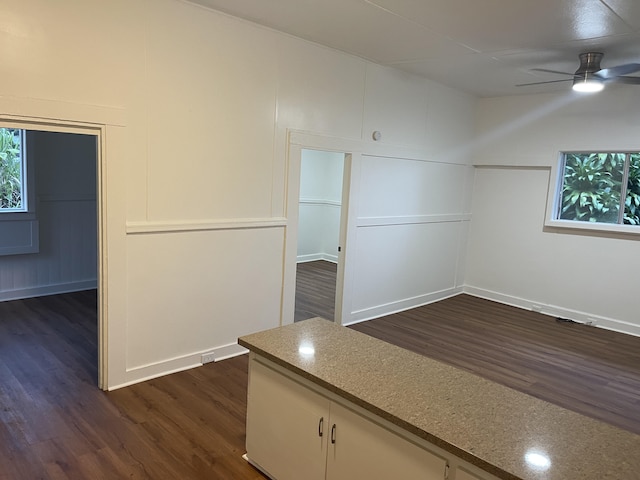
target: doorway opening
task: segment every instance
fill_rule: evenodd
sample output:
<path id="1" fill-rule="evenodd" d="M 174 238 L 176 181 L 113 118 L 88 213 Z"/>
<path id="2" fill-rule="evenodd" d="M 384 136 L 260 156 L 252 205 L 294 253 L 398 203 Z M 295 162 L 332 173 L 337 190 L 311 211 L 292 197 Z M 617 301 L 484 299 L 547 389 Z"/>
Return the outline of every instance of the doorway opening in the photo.
<path id="1" fill-rule="evenodd" d="M 103 354 L 100 280 L 100 221 L 100 148 L 101 130 L 97 128 L 0 120 L 0 128 L 21 130 L 24 139 L 22 183 L 21 187 L 24 203 L 21 212 L 0 212 L 0 236 L 3 240 L 0 250 L 0 297 L 4 320 L 3 340 L 10 344 L 12 339 L 27 338 L 19 332 L 31 328 L 30 345 L 13 345 L 15 351 L 40 351 L 39 362 L 64 364 L 78 360 L 76 367 L 69 366 L 70 374 L 89 375 L 92 385 L 103 388 Z"/>
<path id="2" fill-rule="evenodd" d="M 319 316 L 336 322 L 336 312 L 340 307 L 336 294 L 341 258 L 341 229 L 345 214 L 345 153 L 306 149 L 301 149 L 298 209 L 295 310 L 294 322 Z"/>

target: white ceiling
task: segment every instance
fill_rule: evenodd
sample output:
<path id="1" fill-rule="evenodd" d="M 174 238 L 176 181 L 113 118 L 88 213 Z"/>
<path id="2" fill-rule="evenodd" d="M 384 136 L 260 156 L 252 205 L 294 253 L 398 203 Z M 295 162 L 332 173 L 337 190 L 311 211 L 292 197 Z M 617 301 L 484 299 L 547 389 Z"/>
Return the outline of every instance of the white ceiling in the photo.
<path id="1" fill-rule="evenodd" d="M 573 73 L 579 67 L 578 54 L 587 51 L 600 51 L 605 53 L 601 67 L 606 68 L 625 63 L 640 63 L 640 0 L 190 0 L 196 3 L 385 65 L 389 65 L 483 97 L 559 91 L 570 88 L 571 81 L 541 86 L 515 87 L 516 84 L 565 78 L 551 73 L 531 72 L 530 68 L 543 68 Z M 633 85 L 616 85 L 615 88 L 639 88 Z"/>

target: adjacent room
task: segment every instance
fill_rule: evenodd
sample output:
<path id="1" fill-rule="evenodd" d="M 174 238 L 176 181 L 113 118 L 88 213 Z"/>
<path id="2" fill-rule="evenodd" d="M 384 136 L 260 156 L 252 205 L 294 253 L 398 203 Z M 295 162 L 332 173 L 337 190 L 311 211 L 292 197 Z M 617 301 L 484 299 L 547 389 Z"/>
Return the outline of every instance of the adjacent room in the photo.
<path id="1" fill-rule="evenodd" d="M 574 0 L 531 2 L 367 0 L 310 2 L 238 0 L 27 0 L 0 4 L 3 58 L 0 112 L 0 479 L 152 478 L 223 479 L 301 478 L 296 462 L 285 460 L 289 473 L 267 465 L 283 448 L 262 456 L 255 432 L 279 432 L 275 425 L 253 423 L 247 434 L 247 412 L 269 412 L 251 399 L 250 376 L 274 387 L 288 363 L 263 345 L 264 331 L 301 332 L 338 328 L 335 350 L 328 355 L 332 373 L 355 374 L 374 393 L 396 385 L 390 409 L 321 377 L 319 385 L 293 381 L 383 428 L 436 457 L 427 460 L 433 480 L 639 478 L 640 416 L 640 316 L 637 308 L 640 226 L 640 12 L 634 0 Z M 432 408 L 463 404 L 441 422 L 455 432 L 456 421 L 472 430 L 454 435 L 404 419 L 393 405 L 421 405 L 405 383 L 414 365 L 443 389 L 456 384 Z M 520 448 L 545 426 L 521 413 L 528 404 L 566 436 L 538 436 L 534 459 L 496 458 L 501 448 Z M 326 456 L 316 460 L 324 470 L 335 433 L 325 413 L 312 422 Z M 476 425 L 469 415 L 480 391 L 514 400 L 485 405 Z M 293 370 L 304 375 L 314 349 L 305 343 Z M 350 460 L 367 459 L 376 476 L 384 472 L 373 460 L 392 456 L 355 453 Z M 516 432 L 503 425 L 504 413 L 518 417 Z M 289 390 L 269 390 L 284 411 L 296 411 L 278 400 Z M 368 376 L 391 371 L 385 382 Z M 368 350 L 375 365 L 360 363 Z M 598 439 L 608 445 L 592 452 Z"/>

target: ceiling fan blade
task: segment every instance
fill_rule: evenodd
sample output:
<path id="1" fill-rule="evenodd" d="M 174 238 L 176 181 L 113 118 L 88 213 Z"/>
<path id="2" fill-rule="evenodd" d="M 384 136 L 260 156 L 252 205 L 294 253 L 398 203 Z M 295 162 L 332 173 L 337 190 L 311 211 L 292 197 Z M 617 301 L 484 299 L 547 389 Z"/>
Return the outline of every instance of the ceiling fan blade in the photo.
<path id="1" fill-rule="evenodd" d="M 534 68 L 529 70 L 534 71 L 542 72 L 558 74 L 563 75 L 567 75 L 573 77 L 576 75 L 573 73 L 563 72 L 554 70 L 537 68 Z"/>
<path id="2" fill-rule="evenodd" d="M 640 77 L 618 76 L 606 80 L 608 84 L 609 83 L 616 83 L 631 84 L 635 84 L 640 85 Z"/>
<path id="3" fill-rule="evenodd" d="M 640 71 L 640 63 L 631 63 L 629 64 L 621 65 L 614 67 L 600 70 L 595 73 L 595 75 L 601 78 L 606 79 L 622 76 Z"/>
<path id="4" fill-rule="evenodd" d="M 560 80 L 547 81 L 528 83 L 514 85 L 517 87 L 527 86 L 534 85 L 538 85 L 556 83 L 564 82 L 573 81 L 573 79 L 564 79 Z"/>

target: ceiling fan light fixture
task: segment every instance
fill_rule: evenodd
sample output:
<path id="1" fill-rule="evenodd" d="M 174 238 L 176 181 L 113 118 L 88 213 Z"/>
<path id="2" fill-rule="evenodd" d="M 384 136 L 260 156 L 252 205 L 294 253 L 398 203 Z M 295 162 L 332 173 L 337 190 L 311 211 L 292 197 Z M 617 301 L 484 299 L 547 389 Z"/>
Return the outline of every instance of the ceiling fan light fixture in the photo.
<path id="1" fill-rule="evenodd" d="M 604 83 L 602 79 L 595 76 L 593 74 L 585 73 L 584 76 L 578 76 L 574 78 L 573 83 L 572 89 L 577 92 L 584 93 L 594 93 L 602 91 L 604 88 Z"/>

